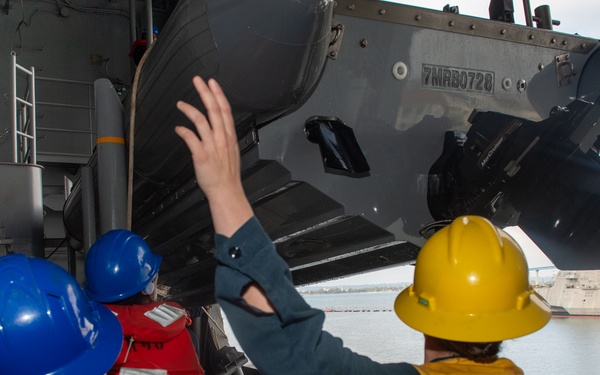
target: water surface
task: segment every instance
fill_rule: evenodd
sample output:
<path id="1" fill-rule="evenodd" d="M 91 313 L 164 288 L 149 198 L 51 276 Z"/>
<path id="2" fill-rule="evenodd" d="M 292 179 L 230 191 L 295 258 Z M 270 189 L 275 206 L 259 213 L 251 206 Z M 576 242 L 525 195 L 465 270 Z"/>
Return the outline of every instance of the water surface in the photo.
<path id="1" fill-rule="evenodd" d="M 392 309 L 396 293 L 347 293 L 349 294 L 304 295 L 305 300 L 313 307 L 321 309 L 331 309 L 337 311 L 326 313 L 324 329 L 343 340 L 345 346 L 358 353 L 366 355 L 381 363 L 406 362 L 419 364 L 423 362 L 423 335 L 409 327 L 399 320 Z M 503 343 L 501 355 L 511 359 L 529 375 L 573 374 L 580 375 L 600 375 L 600 318 L 553 318 L 545 328 L 530 335 L 512 340 L 508 340 Z M 231 343 L 241 348 L 234 338 Z M 231 332 L 227 325 L 227 332 Z"/>

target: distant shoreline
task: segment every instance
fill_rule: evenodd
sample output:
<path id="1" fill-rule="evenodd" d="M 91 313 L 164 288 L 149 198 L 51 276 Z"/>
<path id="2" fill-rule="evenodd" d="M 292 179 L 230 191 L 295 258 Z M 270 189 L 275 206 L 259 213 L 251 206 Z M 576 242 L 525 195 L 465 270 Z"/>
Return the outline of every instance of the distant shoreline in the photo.
<path id="1" fill-rule="evenodd" d="M 301 287 L 297 288 L 299 293 L 302 295 L 329 294 L 337 294 L 360 293 L 379 293 L 394 292 L 398 293 L 407 287 L 410 284 L 405 284 L 389 285 L 345 286 L 321 287 Z"/>

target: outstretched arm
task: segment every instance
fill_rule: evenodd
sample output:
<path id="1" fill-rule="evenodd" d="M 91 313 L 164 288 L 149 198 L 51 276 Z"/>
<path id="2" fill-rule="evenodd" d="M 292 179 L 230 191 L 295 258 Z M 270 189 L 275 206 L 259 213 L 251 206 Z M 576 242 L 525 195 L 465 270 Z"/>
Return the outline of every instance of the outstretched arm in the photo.
<path id="1" fill-rule="evenodd" d="M 416 370 L 408 364 L 393 365 L 379 364 L 344 347 L 340 340 L 323 331 L 324 313 L 309 306 L 294 288 L 289 268 L 283 259 L 276 254 L 275 246 L 253 215 L 252 209 L 243 189 L 240 172 L 240 159 L 235 127 L 230 106 L 218 84 L 212 79 L 206 85 L 199 77 L 195 77 L 193 82 L 207 110 L 207 118 L 193 106 L 179 101 L 177 106 L 194 124 L 200 136 L 185 127 L 177 127 L 176 132 L 185 142 L 191 151 L 197 182 L 207 197 L 216 233 L 216 257 L 219 262 L 215 277 L 215 292 L 217 299 L 228 317 L 236 336 L 255 365 L 265 374 L 373 374 L 415 374 Z M 242 255 L 232 256 L 227 250 L 239 247 Z M 247 305 L 262 311 L 250 310 Z"/>
<path id="2" fill-rule="evenodd" d="M 208 118 L 196 108 L 182 101 L 177 102 L 177 108 L 182 111 L 195 126 L 201 138 L 188 128 L 181 126 L 175 128 L 176 133 L 184 140 L 191 152 L 196 178 L 198 183 L 208 200 L 214 227 L 216 233 L 230 237 L 245 223 L 253 216 L 253 211 L 243 189 L 240 172 L 240 159 L 238 143 L 231 108 L 222 90 L 216 81 L 212 79 L 207 84 L 197 75 L 192 81 L 207 110 Z M 243 297 L 248 304 L 266 312 L 275 312 L 264 293 L 256 284 L 252 283 L 244 290 Z"/>

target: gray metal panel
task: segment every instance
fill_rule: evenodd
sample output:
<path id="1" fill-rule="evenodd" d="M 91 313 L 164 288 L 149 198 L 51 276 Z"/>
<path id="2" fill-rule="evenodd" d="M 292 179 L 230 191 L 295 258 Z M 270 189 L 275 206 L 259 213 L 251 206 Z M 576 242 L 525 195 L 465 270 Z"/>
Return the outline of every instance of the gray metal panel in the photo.
<path id="1" fill-rule="evenodd" d="M 534 28 L 506 22 L 492 21 L 488 19 L 457 14 L 450 12 L 444 12 L 402 4 L 393 4 L 388 2 L 357 0 L 338 0 L 334 12 L 338 14 L 359 17 L 373 20 L 390 22 L 418 27 L 463 34 L 480 36 L 492 39 L 502 40 L 527 45 L 549 47 L 565 51 L 588 54 L 598 44 L 597 40 L 576 35 L 564 34 L 554 32 L 541 28 Z"/>
<path id="2" fill-rule="evenodd" d="M 359 214 L 394 233 L 397 240 L 408 240 L 418 245 L 425 241 L 417 235 L 420 228 L 433 220 L 427 207 L 427 184 L 429 169 L 442 151 L 444 133 L 448 130 L 466 131 L 469 126 L 467 119 L 474 108 L 501 112 L 536 121 L 546 118 L 553 106 L 568 104 L 577 93 L 577 83 L 558 87 L 555 57 L 566 53 L 562 49 L 513 42 L 507 38 L 490 38 L 488 34 L 478 36 L 478 29 L 468 33 L 409 25 L 389 20 L 378 20 L 358 14 L 351 16 L 338 4 L 333 17 L 344 25 L 344 37 L 336 60 L 329 60 L 319 85 L 308 101 L 297 111 L 259 130 L 261 158 L 278 160 L 291 171 L 294 179 L 305 181 L 341 203 L 349 214 Z M 325 173 L 317 146 L 305 139 L 303 127 L 306 120 L 314 115 L 338 117 L 352 128 L 371 168 L 370 176 L 356 179 Z M 460 85 L 434 85 L 425 81 L 425 68 L 432 66 L 458 72 L 489 72 L 493 86 L 490 90 L 461 89 Z M 570 60 L 577 71 L 581 71 L 591 53 L 571 53 Z M 402 79 L 395 68 L 397 62 L 406 65 L 407 76 Z M 449 21 L 457 15 L 436 12 L 437 18 Z M 375 6 L 376 2 L 359 0 L 352 3 L 363 6 Z M 509 26 L 511 32 L 530 32 L 527 28 Z M 526 83 L 526 89 L 519 92 L 517 84 L 521 80 Z M 496 25 L 495 21 L 478 20 Z"/>
<path id="3" fill-rule="evenodd" d="M 396 266 L 413 264 L 421 248 L 409 242 L 393 242 L 372 248 L 367 251 L 357 252 L 354 254 L 350 253 L 345 257 L 327 262 L 313 265 L 307 268 L 302 268 L 292 269 L 292 275 L 295 285 L 304 285 L 321 281 L 344 277 L 361 273 L 374 271 Z"/>
<path id="4" fill-rule="evenodd" d="M 393 240 L 392 234 L 372 224 L 360 216 L 343 215 L 309 228 L 298 234 L 292 235 L 284 239 L 279 239 L 275 241 L 278 253 L 287 261 L 293 271 L 296 267 L 300 268 L 313 267 L 341 259 L 348 258 L 374 247 Z"/>
<path id="5" fill-rule="evenodd" d="M 0 163 L 0 230 L 4 237 L 0 239 L 0 256 L 9 253 L 22 253 L 29 256 L 44 257 L 44 238 L 42 192 L 42 167 L 38 165 Z"/>
<path id="6" fill-rule="evenodd" d="M 20 65 L 27 67 L 34 66 L 36 70 L 37 101 L 47 104 L 38 105 L 38 148 L 40 162 L 76 163 L 83 164 L 91 154 L 93 127 L 92 114 L 89 107 L 93 107 L 93 97 L 90 84 L 97 78 L 108 77 L 115 83 L 126 85 L 131 82 L 131 59 L 128 55 L 129 49 L 129 37 L 122 37 L 129 34 L 129 22 L 127 12 L 119 13 L 120 8 L 127 10 L 126 2 L 108 2 L 101 0 L 86 0 L 85 9 L 99 8 L 97 12 L 82 12 L 73 10 L 64 4 L 64 12 L 57 16 L 57 4 L 41 2 L 23 2 L 23 6 L 11 1 L 8 14 L 3 13 L 0 25 L 0 52 L 0 93 L 9 93 L 10 51 L 15 51 Z M 10 113 L 9 98 L 3 95 L 0 100 L 0 135 L 8 124 Z M 0 161 L 9 161 L 6 157 L 9 145 L 0 139 Z M 99 56 L 95 63 L 91 60 L 91 55 Z M 85 82 L 83 84 L 67 83 L 67 81 Z M 72 129 L 73 133 L 65 132 L 60 129 Z M 74 105 L 87 107 L 70 107 Z M 77 133 L 83 130 L 86 134 Z"/>
<path id="7" fill-rule="evenodd" d="M 95 144 L 96 134 L 94 115 L 94 99 L 92 83 L 84 81 L 52 79 L 37 77 L 36 92 L 38 120 L 38 151 L 40 162 L 85 163 L 91 155 Z"/>

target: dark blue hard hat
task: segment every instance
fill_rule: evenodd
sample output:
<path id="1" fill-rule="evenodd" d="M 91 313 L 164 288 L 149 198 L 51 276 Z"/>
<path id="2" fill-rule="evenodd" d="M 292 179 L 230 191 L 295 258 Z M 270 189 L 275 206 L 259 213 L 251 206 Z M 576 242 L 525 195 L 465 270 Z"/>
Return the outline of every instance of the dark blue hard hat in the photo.
<path id="1" fill-rule="evenodd" d="M 99 302 L 109 303 L 125 299 L 143 291 L 148 284 L 152 282 L 159 270 L 162 257 L 152 252 L 147 244 L 139 235 L 127 230 L 118 229 L 110 231 L 100 237 L 93 245 L 86 256 L 85 265 L 86 280 L 84 287 L 86 294 L 92 299 Z"/>
<path id="2" fill-rule="evenodd" d="M 88 299 L 73 276 L 56 264 L 39 258 L 29 258 L 22 254 L 13 254 L 0 257 L 0 374 L 61 374 L 65 375 L 86 374 L 102 375 L 111 368 L 120 352 L 123 339 L 122 329 L 117 319 L 110 310 L 101 304 Z"/>

